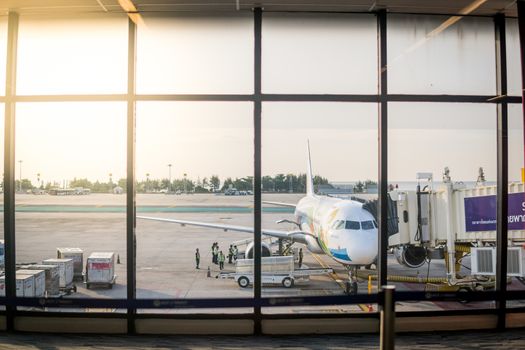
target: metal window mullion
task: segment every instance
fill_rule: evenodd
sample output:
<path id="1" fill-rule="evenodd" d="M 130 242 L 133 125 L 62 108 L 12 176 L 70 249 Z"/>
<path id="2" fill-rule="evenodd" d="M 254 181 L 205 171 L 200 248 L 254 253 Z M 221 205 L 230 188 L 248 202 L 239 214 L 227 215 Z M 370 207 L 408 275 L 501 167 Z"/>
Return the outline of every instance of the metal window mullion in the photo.
<path id="1" fill-rule="evenodd" d="M 261 115 L 262 111 L 261 92 L 261 66 L 262 54 L 261 50 L 262 44 L 262 8 L 255 8 L 254 11 L 254 184 L 254 265 L 254 334 L 261 334 L 262 330 L 261 321 L 261 308 L 260 304 L 262 291 L 261 274 L 261 215 L 262 211 L 261 206 L 261 133 Z"/>
<path id="2" fill-rule="evenodd" d="M 378 274 L 378 286 L 386 285 L 387 279 L 387 251 L 388 243 L 387 220 L 387 189 L 388 173 L 387 175 L 388 163 L 387 152 L 388 120 L 387 71 L 387 19 L 386 10 L 378 11 L 377 19 L 378 61 L 378 85 L 380 96 L 380 100 L 378 108 L 378 152 L 378 166 L 379 172 L 378 176 L 379 180 L 378 187 L 379 196 L 378 219 L 379 226 L 378 253 L 378 260 L 377 264 Z"/>
<path id="3" fill-rule="evenodd" d="M 127 99 L 127 170 L 126 193 L 126 240 L 127 296 L 128 303 L 133 301 L 136 297 L 136 238 L 135 231 L 136 227 L 135 184 L 135 130 L 136 126 L 135 109 L 136 104 L 135 99 L 136 58 L 136 24 L 130 19 L 128 19 L 128 76 Z M 127 313 L 128 333 L 135 333 L 135 318 L 136 310 L 128 306 Z"/>
<path id="4" fill-rule="evenodd" d="M 523 143 L 525 146 L 525 1 L 520 0 L 517 1 L 518 23 L 519 32 L 520 52 L 521 73 L 521 77 L 522 101 L 521 100 L 522 107 L 522 111 Z M 523 155 L 523 160 L 522 167 L 525 168 L 525 151 Z"/>
<path id="5" fill-rule="evenodd" d="M 8 17 L 8 30 L 7 47 L 6 82 L 5 121 L 4 156 L 4 229 L 5 251 L 5 273 L 6 297 L 11 299 L 16 297 L 16 260 L 15 229 L 15 117 L 15 102 L 13 97 L 16 95 L 16 80 L 18 35 L 19 15 L 15 12 L 9 12 Z M 6 305 L 6 327 L 8 331 L 14 331 L 14 319 L 16 310 L 15 306 Z"/>
<path id="6" fill-rule="evenodd" d="M 498 328 L 501 329 L 505 328 L 506 322 L 506 303 L 507 277 L 507 269 L 508 223 L 507 221 L 508 211 L 508 103 L 504 100 L 497 105 L 497 229 L 496 233 L 497 237 L 496 285 L 496 289 L 499 293 L 497 299 Z M 507 95 L 507 80 L 506 73 L 507 69 L 506 56 L 505 18 L 501 13 L 495 17 L 496 70 L 497 81 L 497 95 Z"/>

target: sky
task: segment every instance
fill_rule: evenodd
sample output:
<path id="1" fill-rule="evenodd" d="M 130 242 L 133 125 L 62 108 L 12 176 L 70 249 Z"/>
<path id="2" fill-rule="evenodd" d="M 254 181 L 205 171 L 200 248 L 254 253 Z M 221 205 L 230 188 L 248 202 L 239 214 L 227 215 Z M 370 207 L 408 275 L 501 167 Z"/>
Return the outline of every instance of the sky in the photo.
<path id="1" fill-rule="evenodd" d="M 349 93 L 372 94 L 377 90 L 375 22 L 374 16 L 265 14 L 263 22 L 263 91 L 269 93 Z M 235 20 L 218 17 L 203 18 L 187 15 L 176 19 L 146 17 L 138 32 L 137 94 L 201 93 L 248 94 L 253 92 L 253 27 L 250 14 L 242 14 Z M 185 173 L 194 180 L 216 174 L 222 178 L 253 175 L 253 105 L 247 102 L 157 102 L 137 102 L 136 167 L 137 179 L 168 177 L 170 163 L 173 178 L 181 178 Z M 120 102 L 24 103 L 17 103 L 16 161 L 22 160 L 22 176 L 36 182 L 37 174 L 46 182 L 85 177 L 101 181 L 126 177 L 126 103 Z M 125 17 L 83 18 L 75 19 L 22 17 L 20 27 L 17 93 L 21 95 L 84 94 L 120 94 L 126 92 L 127 62 L 127 21 Z M 306 141 L 310 140 L 314 172 L 335 181 L 377 180 L 377 105 L 372 103 L 306 103 L 267 102 L 262 107 L 263 138 L 262 153 L 263 174 L 304 173 L 306 169 Z M 446 18 L 396 15 L 389 19 L 389 93 L 469 94 L 495 94 L 494 41 L 492 19 L 464 18 L 435 37 L 427 36 Z M 478 166 L 483 166 L 489 179 L 496 178 L 496 106 L 483 104 L 389 103 L 389 178 L 395 181 L 413 181 L 417 171 L 431 171 L 437 180 L 447 165 L 456 180 L 476 180 Z M 523 162 L 521 106 L 510 105 L 509 178 L 518 180 Z M 519 68 L 516 22 L 508 22 L 509 90 L 517 94 L 519 90 Z M 0 18 L 0 65 L 5 65 L 5 19 Z M 0 80 L 5 80 L 5 70 L 0 69 Z M 0 84 L 0 94 L 5 92 L 4 84 Z"/>

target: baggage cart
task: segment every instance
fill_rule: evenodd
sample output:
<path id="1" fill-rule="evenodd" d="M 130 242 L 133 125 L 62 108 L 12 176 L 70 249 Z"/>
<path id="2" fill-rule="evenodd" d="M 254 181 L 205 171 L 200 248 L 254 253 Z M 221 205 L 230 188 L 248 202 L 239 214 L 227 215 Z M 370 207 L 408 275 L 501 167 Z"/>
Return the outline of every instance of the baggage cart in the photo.
<path id="1" fill-rule="evenodd" d="M 115 283 L 117 277 L 115 274 L 115 252 L 94 252 L 88 257 L 86 267 L 86 288 L 88 289 L 92 286 L 100 286 L 110 288 L 112 288 Z"/>
<path id="2" fill-rule="evenodd" d="M 58 265 L 31 264 L 32 265 L 25 265 L 21 266 L 21 269 L 32 270 L 43 270 L 45 273 L 45 293 L 47 297 L 56 297 L 60 296 L 59 270 Z"/>
<path id="3" fill-rule="evenodd" d="M 24 275 L 33 276 L 34 278 L 33 288 L 32 295 L 34 297 L 43 297 L 45 294 L 45 271 L 43 270 L 37 270 L 21 269 L 16 271 L 17 275 Z"/>
<path id="4" fill-rule="evenodd" d="M 79 248 L 57 248 L 57 259 L 73 259 L 73 280 L 83 280 L 83 251 Z"/>
<path id="5" fill-rule="evenodd" d="M 42 264 L 47 265 L 57 265 L 59 269 L 59 289 L 69 295 L 72 292 L 76 292 L 77 290 L 76 286 L 73 282 L 73 259 L 47 259 L 42 262 Z"/>

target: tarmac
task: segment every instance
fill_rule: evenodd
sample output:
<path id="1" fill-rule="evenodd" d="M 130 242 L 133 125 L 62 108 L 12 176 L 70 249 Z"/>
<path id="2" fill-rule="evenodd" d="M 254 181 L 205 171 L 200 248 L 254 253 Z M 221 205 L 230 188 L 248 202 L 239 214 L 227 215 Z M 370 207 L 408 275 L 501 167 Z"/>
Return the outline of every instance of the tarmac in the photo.
<path id="1" fill-rule="evenodd" d="M 84 251 L 84 265 L 91 252 L 114 251 L 122 263 L 115 265 L 117 280 L 112 289 L 94 288 L 87 290 L 82 282 L 77 282 L 77 291 L 67 298 L 126 298 L 126 220 L 124 211 L 113 212 L 92 210 L 96 208 L 121 207 L 125 205 L 125 195 L 95 194 L 80 196 L 59 196 L 23 194 L 16 197 L 17 208 L 50 208 L 54 211 L 38 211 L 24 210 L 16 213 L 16 227 L 17 263 L 30 263 L 56 257 L 56 248 L 61 247 L 78 247 Z M 150 299 L 177 298 L 249 298 L 253 296 L 253 288 L 240 288 L 233 279 L 207 278 L 207 268 L 210 267 L 211 276 L 215 277 L 221 272 L 216 264 L 211 263 L 211 244 L 216 241 L 225 252 L 232 243 L 253 238 L 253 234 L 185 226 L 161 222 L 137 219 L 136 235 L 137 247 L 137 297 Z M 136 201 L 139 208 L 192 209 L 178 212 L 163 211 L 149 212 L 143 215 L 246 226 L 253 226 L 253 196 L 230 196 L 207 194 L 183 195 L 139 194 Z M 309 283 L 289 288 L 278 286 L 263 286 L 263 297 L 291 297 L 343 295 L 347 272 L 342 266 L 325 255 L 312 254 L 305 248 L 304 265 L 313 268 L 333 268 L 334 274 L 312 276 Z M 328 305 L 319 307 L 297 306 L 262 309 L 263 313 L 356 313 L 377 311 L 374 305 Z M 397 311 L 431 311 L 459 309 L 494 308 L 493 302 L 474 302 L 466 304 L 455 302 L 406 302 L 396 305 Z M 389 255 L 388 266 L 389 274 L 424 278 L 428 276 L 444 277 L 445 273 L 444 260 L 436 260 L 418 269 L 409 269 L 398 264 L 393 256 Z M 278 219 L 294 219 L 291 212 L 267 211 L 262 214 L 262 227 L 270 229 L 292 229 L 289 224 L 276 224 Z M 183 309 L 141 310 L 138 312 L 184 313 L 252 313 L 251 309 L 233 309 L 216 308 L 199 310 Z M 301 198 L 302 194 L 263 194 L 263 200 L 278 202 L 295 203 Z M 395 283 L 397 290 L 425 290 L 425 284 Z M 195 269 L 194 260 L 195 248 L 199 248 L 201 255 L 201 265 L 199 270 Z M 362 279 L 359 285 L 359 293 L 368 293 L 368 281 Z M 525 289 L 524 285 L 514 280 L 509 289 Z M 234 265 L 226 263 L 224 271 L 234 271 Z M 525 306 L 525 302 L 517 301 L 508 306 Z M 378 287 L 373 283 L 370 292 L 374 294 Z M 225 208 L 229 210 L 217 211 L 212 208 Z M 74 207 L 79 211 L 63 209 Z M 67 311 L 92 311 L 79 309 Z M 245 246 L 239 244 L 241 252 Z"/>
<path id="2" fill-rule="evenodd" d="M 79 335 L 62 335 L 27 333 L 16 333 L 12 334 L 0 333 L 0 349 L 13 350 L 35 349 L 46 350 L 54 350 L 71 349 L 76 350 L 101 349 L 185 349 L 205 350 L 212 349 L 237 349 L 241 350 L 252 349 L 270 350 L 281 349 L 286 350 L 327 349 L 379 349 L 379 338 L 377 334 L 349 335 L 257 336 L 121 336 Z M 465 350 L 476 349 L 495 349 L 516 350 L 525 349 L 525 329 L 517 329 L 500 332 L 494 331 L 472 332 L 460 332 L 401 334 L 396 337 L 395 341 L 396 349 L 415 349 L 434 350 L 457 349 Z"/>

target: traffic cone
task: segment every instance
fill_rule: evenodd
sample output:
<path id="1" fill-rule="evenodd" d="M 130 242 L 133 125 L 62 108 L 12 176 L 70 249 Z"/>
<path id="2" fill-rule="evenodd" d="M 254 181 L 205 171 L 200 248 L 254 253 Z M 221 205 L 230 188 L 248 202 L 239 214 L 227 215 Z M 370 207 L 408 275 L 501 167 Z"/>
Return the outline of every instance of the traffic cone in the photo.
<path id="1" fill-rule="evenodd" d="M 120 256 L 118 253 L 117 258 L 117 264 L 121 264 L 120 260 Z"/>

